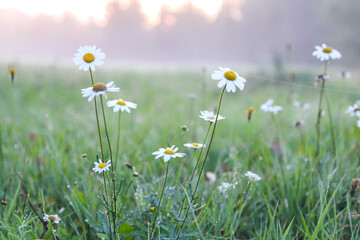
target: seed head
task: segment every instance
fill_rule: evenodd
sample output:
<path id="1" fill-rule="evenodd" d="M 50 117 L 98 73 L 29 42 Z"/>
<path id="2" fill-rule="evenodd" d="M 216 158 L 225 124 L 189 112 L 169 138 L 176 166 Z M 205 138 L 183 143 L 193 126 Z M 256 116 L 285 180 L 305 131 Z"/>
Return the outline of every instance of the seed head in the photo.
<path id="1" fill-rule="evenodd" d="M 139 175 L 139 173 L 137 172 L 133 172 L 133 176 L 136 177 L 140 176 Z"/>

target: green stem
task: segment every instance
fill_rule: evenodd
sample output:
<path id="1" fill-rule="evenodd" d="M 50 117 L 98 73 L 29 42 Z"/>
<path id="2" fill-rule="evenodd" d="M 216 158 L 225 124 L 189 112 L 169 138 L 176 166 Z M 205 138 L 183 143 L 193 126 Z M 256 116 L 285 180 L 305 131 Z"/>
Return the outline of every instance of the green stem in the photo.
<path id="1" fill-rule="evenodd" d="M 152 226 L 151 235 L 150 233 L 150 238 L 152 238 L 155 228 L 157 218 L 159 211 L 160 206 L 163 195 L 167 180 L 168 174 L 169 165 L 170 161 L 168 161 L 167 164 L 165 178 L 163 186 L 160 197 L 158 205 L 156 209 L 155 216 Z"/>
<path id="2" fill-rule="evenodd" d="M 120 138 L 120 126 L 121 114 L 121 110 L 119 110 L 118 125 L 117 143 L 116 153 L 115 158 L 114 167 L 116 172 L 118 157 L 119 150 Z"/>
<path id="3" fill-rule="evenodd" d="M 126 201 L 127 199 L 127 194 L 130 187 L 135 179 L 135 177 L 133 177 L 133 178 L 129 184 L 125 192 L 123 203 L 123 207 L 121 212 L 120 214 L 120 218 L 122 218 L 123 213 L 124 215 Z"/>
<path id="4" fill-rule="evenodd" d="M 336 156 L 336 145 L 334 132 L 333 125 L 332 113 L 331 112 L 330 103 L 328 98 L 325 92 L 325 98 L 327 105 L 328 115 L 329 113 L 330 129 L 331 137 L 332 141 L 332 145 L 333 155 Z"/>
<path id="5" fill-rule="evenodd" d="M 201 177 L 202 176 L 202 172 L 206 163 L 209 152 L 214 138 L 214 135 L 216 128 L 220 111 L 222 101 L 224 92 L 226 87 L 226 85 L 225 85 L 222 91 L 219 102 L 218 109 L 216 117 L 214 126 L 206 153 L 199 173 L 196 185 L 194 191 L 192 195 L 191 201 L 187 209 L 183 222 L 177 235 L 175 240 L 177 240 L 179 237 L 182 231 L 188 215 L 190 207 L 190 205 L 193 201 L 195 197 L 196 192 L 198 188 Z"/>
<path id="6" fill-rule="evenodd" d="M 105 173 L 109 186 L 110 193 L 111 199 L 111 212 L 113 220 L 113 231 L 114 239 L 116 239 L 116 203 L 114 206 L 114 200 L 113 195 L 114 197 L 115 193 L 114 191 L 114 196 L 112 192 L 110 179 L 106 171 Z M 109 226 L 110 226 L 110 232 L 112 231 L 111 227 L 111 223 Z"/>

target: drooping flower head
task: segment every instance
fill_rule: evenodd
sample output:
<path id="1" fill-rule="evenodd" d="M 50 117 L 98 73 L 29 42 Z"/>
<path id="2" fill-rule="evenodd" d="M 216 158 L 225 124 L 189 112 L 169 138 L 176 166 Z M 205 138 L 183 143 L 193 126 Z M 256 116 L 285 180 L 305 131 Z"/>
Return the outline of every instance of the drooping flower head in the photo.
<path id="1" fill-rule="evenodd" d="M 278 106 L 274 105 L 274 100 L 272 99 L 268 99 L 265 103 L 260 106 L 262 107 L 260 107 L 262 111 L 269 112 L 276 114 L 280 111 L 282 111 L 283 108 L 280 106 Z"/>
<path id="2" fill-rule="evenodd" d="M 99 82 L 95 84 L 91 87 L 87 88 L 81 90 L 82 97 L 89 97 L 88 99 L 89 103 L 94 97 L 101 95 L 104 95 L 106 98 L 106 92 L 119 92 L 120 90 L 120 88 L 116 87 L 112 81 L 106 84 Z"/>
<path id="3" fill-rule="evenodd" d="M 177 152 L 179 148 L 174 145 L 173 145 L 169 148 L 170 147 L 165 148 L 161 148 L 157 151 L 152 153 L 152 155 L 156 155 L 155 159 L 157 159 L 161 157 L 163 157 L 165 163 L 169 161 L 172 158 L 181 157 L 179 158 L 186 156 L 186 154 L 182 153 L 177 153 Z"/>
<path id="4" fill-rule="evenodd" d="M 95 71 L 95 65 L 98 66 L 104 63 L 105 55 L 101 50 L 102 49 L 96 49 L 96 46 L 88 46 L 84 45 L 86 46 L 79 47 L 78 52 L 74 54 L 74 56 L 73 61 L 75 65 L 79 65 L 79 69 L 84 71 L 88 71 L 90 67 L 92 71 Z"/>
<path id="5" fill-rule="evenodd" d="M 92 170 L 96 173 L 96 172 L 101 173 L 104 171 L 109 171 L 109 170 L 111 166 L 111 160 L 108 160 L 106 163 L 101 161 L 101 159 L 99 159 L 99 162 L 94 162 L 95 166 Z"/>
<path id="6" fill-rule="evenodd" d="M 212 112 L 204 110 L 205 111 L 200 111 L 201 115 L 199 115 L 199 117 L 205 120 L 210 122 L 215 123 L 216 119 L 216 114 L 215 114 Z M 221 120 L 226 118 L 220 115 L 218 115 L 218 120 Z"/>
<path id="7" fill-rule="evenodd" d="M 322 61 L 326 60 L 327 62 L 330 58 L 333 59 L 340 59 L 342 56 L 340 52 L 333 48 L 326 45 L 327 44 L 322 44 L 322 46 L 315 46 L 315 48 L 316 50 L 311 54 L 316 57 Z"/>
<path id="8" fill-rule="evenodd" d="M 134 102 L 125 101 L 122 99 L 118 99 L 116 100 L 112 100 L 107 102 L 107 106 L 109 107 L 113 107 L 113 111 L 115 112 L 119 112 L 117 111 L 121 110 L 121 112 L 125 111 L 129 113 L 131 112 L 130 109 L 131 108 L 135 109 L 137 108 L 137 104 L 133 103 Z"/>
<path id="9" fill-rule="evenodd" d="M 183 145 L 188 148 L 199 149 L 203 147 L 205 147 L 205 145 L 199 143 L 193 142 L 195 143 L 187 143 Z"/>
<path id="10" fill-rule="evenodd" d="M 58 215 L 50 215 L 44 214 L 43 220 L 49 222 L 57 224 L 59 223 L 61 219 L 60 219 Z"/>
<path id="11" fill-rule="evenodd" d="M 220 70 L 216 70 L 211 74 L 211 78 L 214 80 L 220 80 L 217 86 L 220 88 L 224 87 L 226 84 L 226 88 L 227 92 L 235 92 L 237 86 L 241 91 L 244 89 L 246 80 L 238 75 L 237 73 L 233 71 L 228 68 L 225 68 L 219 67 Z"/>

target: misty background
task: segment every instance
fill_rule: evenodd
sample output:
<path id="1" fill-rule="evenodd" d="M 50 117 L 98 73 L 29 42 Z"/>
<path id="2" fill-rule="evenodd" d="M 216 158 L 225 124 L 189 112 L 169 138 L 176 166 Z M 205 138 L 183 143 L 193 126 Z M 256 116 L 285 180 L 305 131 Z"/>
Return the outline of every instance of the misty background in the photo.
<path id="1" fill-rule="evenodd" d="M 0 49 L 2 62 L 39 60 L 51 62 L 72 62 L 72 58 L 78 47 L 84 45 L 95 45 L 106 53 L 107 60 L 153 62 L 200 63 L 235 63 L 266 64 L 278 56 L 286 56 L 286 45 L 291 46 L 291 62 L 298 64 L 310 64 L 318 61 L 311 55 L 315 45 L 325 43 L 340 51 L 343 56 L 341 63 L 354 67 L 359 63 L 360 47 L 359 40 L 360 0 L 354 0 L 341 1 L 335 0 L 246 0 L 236 7 L 229 1 L 225 1 L 215 19 L 210 19 L 205 13 L 189 4 L 184 5 L 180 10 L 173 11 L 165 7 L 161 11 L 159 24 L 149 27 L 146 17 L 142 13 L 138 2 L 133 0 L 126 9 L 120 7 L 118 2 L 110 2 L 107 6 L 106 25 L 100 26 L 93 22 L 84 23 L 77 20 L 76 16 L 66 13 L 60 20 L 48 15 L 41 14 L 33 17 L 16 10 L 0 10 Z"/>

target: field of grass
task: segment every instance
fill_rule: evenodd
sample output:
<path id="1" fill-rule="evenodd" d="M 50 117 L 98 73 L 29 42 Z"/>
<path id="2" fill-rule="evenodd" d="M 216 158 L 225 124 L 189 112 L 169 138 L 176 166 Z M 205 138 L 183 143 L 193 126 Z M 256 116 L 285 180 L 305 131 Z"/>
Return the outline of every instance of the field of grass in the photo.
<path id="1" fill-rule="evenodd" d="M 352 179 L 359 177 L 359 156 L 360 132 L 355 119 L 344 112 L 360 98 L 359 83 L 355 73 L 352 79 L 342 79 L 337 76 L 335 61 L 329 68 L 331 78 L 326 87 L 326 95 L 330 102 L 337 153 L 333 154 L 328 113 L 325 102 L 323 106 L 326 113 L 321 122 L 321 152 L 315 157 L 316 139 L 315 127 L 320 91 L 314 84 L 314 77 L 323 71 L 322 65 L 297 70 L 296 80 L 290 80 L 286 71 L 233 69 L 248 80 L 243 91 L 225 92 L 220 113 L 225 119 L 218 122 L 213 142 L 204 171 L 216 173 L 217 180 L 212 184 L 200 176 L 200 184 L 190 208 L 180 239 L 360 239 L 359 226 L 358 182 Z M 15 82 L 12 86 L 5 66 L 1 67 L 0 84 L 0 197 L 8 203 L 0 207 L 0 239 L 39 239 L 46 227 L 40 220 L 44 214 L 57 214 L 61 219 L 59 224 L 47 225 L 45 239 L 89 239 L 112 238 L 101 197 L 104 187 L 101 175 L 91 171 L 100 152 L 93 102 L 81 97 L 80 89 L 91 86 L 89 72 L 78 71 L 76 67 L 32 67 L 16 66 Z M 189 178 L 194 168 L 198 151 L 192 151 L 182 145 L 188 142 L 203 142 L 209 123 L 198 117 L 201 110 L 216 111 L 221 91 L 210 77 L 213 68 L 204 73 L 200 69 L 131 71 L 110 69 L 101 66 L 93 73 L 95 82 L 114 82 L 121 89 L 120 93 L 108 93 L 108 100 L 120 98 L 137 103 L 138 107 L 129 114 L 124 111 L 121 116 L 120 155 L 116 172 L 116 188 L 121 191 L 118 209 L 124 208 L 124 214 L 116 220 L 119 239 L 151 239 L 152 225 L 155 213 L 159 213 L 155 226 L 153 239 L 175 239 L 181 227 L 185 211 L 180 208 L 188 206 L 198 175 L 189 186 Z M 166 165 L 162 159 L 155 159 L 151 152 L 175 144 L 187 157 L 170 159 L 168 178 L 159 211 L 157 207 L 164 180 Z M 118 114 L 106 107 L 106 115 L 113 152 L 116 147 Z M 270 98 L 274 99 L 276 104 L 284 108 L 277 116 L 260 110 L 260 105 Z M 301 109 L 293 105 L 294 100 L 311 103 L 310 109 Z M 255 172 L 261 177 L 261 181 L 251 181 L 244 174 L 248 171 Z M 235 185 L 224 192 L 218 190 L 223 182 Z M 123 164 L 130 163 L 140 175 L 133 179 L 133 171 Z M 18 173 L 23 180 L 23 185 L 15 175 L 8 186 L 8 179 L 12 173 Z M 248 122 L 247 109 L 252 106 L 256 111 Z M 103 134 L 106 161 L 109 157 L 105 135 Z M 302 119 L 306 124 L 298 129 L 293 124 Z M 131 182 L 124 207 L 124 193 Z M 24 199 L 24 186 L 28 192 L 28 198 Z M 195 94 L 197 98 L 191 98 L 188 94 Z M 40 216 L 34 215 L 33 207 Z M 6 199 L 2 198 L 7 188 Z"/>

